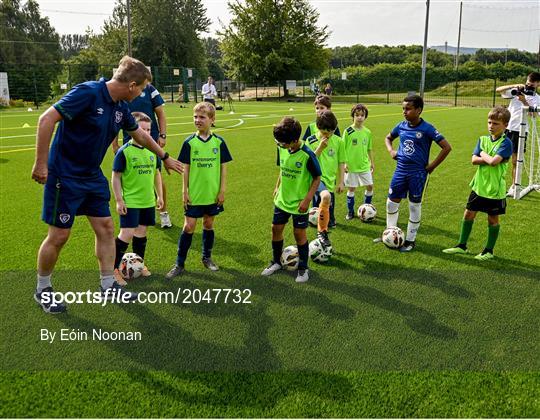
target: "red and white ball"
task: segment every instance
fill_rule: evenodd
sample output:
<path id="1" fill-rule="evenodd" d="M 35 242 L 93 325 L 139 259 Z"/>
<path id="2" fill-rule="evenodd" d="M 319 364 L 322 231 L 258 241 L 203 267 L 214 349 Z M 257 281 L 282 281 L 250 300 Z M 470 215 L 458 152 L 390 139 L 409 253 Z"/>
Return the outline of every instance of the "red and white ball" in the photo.
<path id="1" fill-rule="evenodd" d="M 405 236 L 403 231 L 398 227 L 389 227 L 383 232 L 382 237 L 382 242 L 389 248 L 396 249 L 402 247 L 405 241 Z"/>

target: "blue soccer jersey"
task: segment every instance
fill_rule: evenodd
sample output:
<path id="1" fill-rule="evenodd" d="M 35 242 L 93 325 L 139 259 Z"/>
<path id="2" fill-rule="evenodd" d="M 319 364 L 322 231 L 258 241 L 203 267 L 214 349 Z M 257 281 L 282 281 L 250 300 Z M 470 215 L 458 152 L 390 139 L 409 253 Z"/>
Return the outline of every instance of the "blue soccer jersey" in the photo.
<path id="1" fill-rule="evenodd" d="M 398 124 L 390 133 L 391 137 L 395 138 L 399 137 L 400 142 L 396 157 L 397 161 L 397 170 L 412 171 L 424 170 L 428 164 L 431 145 L 434 140 L 437 144 L 444 139 L 444 136 L 437 131 L 432 125 L 422 119 L 419 125 L 412 127 L 407 120 Z"/>
<path id="2" fill-rule="evenodd" d="M 132 112 L 142 112 L 151 118 L 151 135 L 153 139 L 157 141 L 160 133 L 159 130 L 159 126 L 156 119 L 154 109 L 161 106 L 165 103 L 158 90 L 152 85 L 148 84 L 142 92 L 140 96 L 129 102 L 129 107 Z M 131 138 L 125 130 L 123 133 L 124 144 Z"/>
<path id="3" fill-rule="evenodd" d="M 125 101 L 114 102 L 109 93 L 104 78 L 97 81 L 86 82 L 76 86 L 57 102 L 53 105 L 63 118 L 59 124 L 49 153 L 48 166 L 51 173 L 61 177 L 78 178 L 102 177 L 100 166 L 108 148 L 120 129 L 132 131 L 137 129 L 138 127 Z"/>

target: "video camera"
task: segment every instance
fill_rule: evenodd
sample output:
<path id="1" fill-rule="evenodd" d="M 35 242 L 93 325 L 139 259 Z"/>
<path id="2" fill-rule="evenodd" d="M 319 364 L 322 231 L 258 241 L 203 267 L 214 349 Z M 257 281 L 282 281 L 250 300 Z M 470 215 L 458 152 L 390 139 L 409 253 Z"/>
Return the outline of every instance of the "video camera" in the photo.
<path id="1" fill-rule="evenodd" d="M 526 85 L 522 87 L 513 88 L 510 92 L 512 96 L 517 96 L 522 95 L 531 96 L 535 95 L 536 91 L 532 86 L 528 86 Z"/>

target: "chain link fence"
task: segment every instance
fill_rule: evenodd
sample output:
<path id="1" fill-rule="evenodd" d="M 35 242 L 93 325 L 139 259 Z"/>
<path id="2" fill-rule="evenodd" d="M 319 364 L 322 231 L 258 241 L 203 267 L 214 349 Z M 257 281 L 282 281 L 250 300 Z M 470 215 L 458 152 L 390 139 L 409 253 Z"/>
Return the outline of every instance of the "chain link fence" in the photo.
<path id="1" fill-rule="evenodd" d="M 305 73 L 302 78 L 269 82 L 249 82 L 227 79 L 215 81 L 218 98 L 224 100 L 230 96 L 233 101 L 271 101 L 312 102 L 318 93 L 330 93 L 335 102 L 399 104 L 406 95 L 418 92 L 420 83 L 420 73 L 415 70 L 403 75 L 395 75 L 390 65 L 386 74 L 372 75 L 358 71 L 348 72 L 334 69 L 321 76 Z M 112 77 L 116 65 L 30 65 L 10 65 L 2 64 L 0 71 L 7 73 L 11 106 L 23 105 L 29 102 L 37 107 L 54 102 L 78 83 L 103 77 L 108 79 Z M 424 99 L 428 103 L 437 105 L 490 107 L 504 102 L 496 92 L 496 88 L 501 85 L 516 82 L 524 83 L 526 74 L 516 79 L 500 81 L 497 77 L 472 80 L 470 76 L 464 77 L 460 72 L 448 73 L 435 70 L 427 72 Z M 201 89 L 208 76 L 198 70 L 177 66 L 152 66 L 153 83 L 167 102 L 178 103 L 201 101 Z"/>

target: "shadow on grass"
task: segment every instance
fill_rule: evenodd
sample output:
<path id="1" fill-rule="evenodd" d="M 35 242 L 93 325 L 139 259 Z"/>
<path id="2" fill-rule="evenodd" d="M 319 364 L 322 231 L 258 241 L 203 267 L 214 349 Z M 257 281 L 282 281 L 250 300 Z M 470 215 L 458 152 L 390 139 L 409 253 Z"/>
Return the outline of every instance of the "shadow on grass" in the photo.
<path id="1" fill-rule="evenodd" d="M 213 255 L 230 257 L 238 264 L 245 267 L 255 268 L 264 265 L 266 262 L 255 257 L 261 249 L 253 245 L 244 242 L 227 240 L 219 235 L 219 231 L 217 229 L 215 243 L 212 253 Z M 182 231 L 182 227 L 172 226 L 174 227 L 163 231 L 166 236 L 166 241 L 174 243 L 174 250 L 176 250 L 179 238 Z M 199 225 L 197 230 L 193 235 L 193 241 L 189 253 L 196 253 L 201 254 L 202 240 L 202 229 Z"/>

